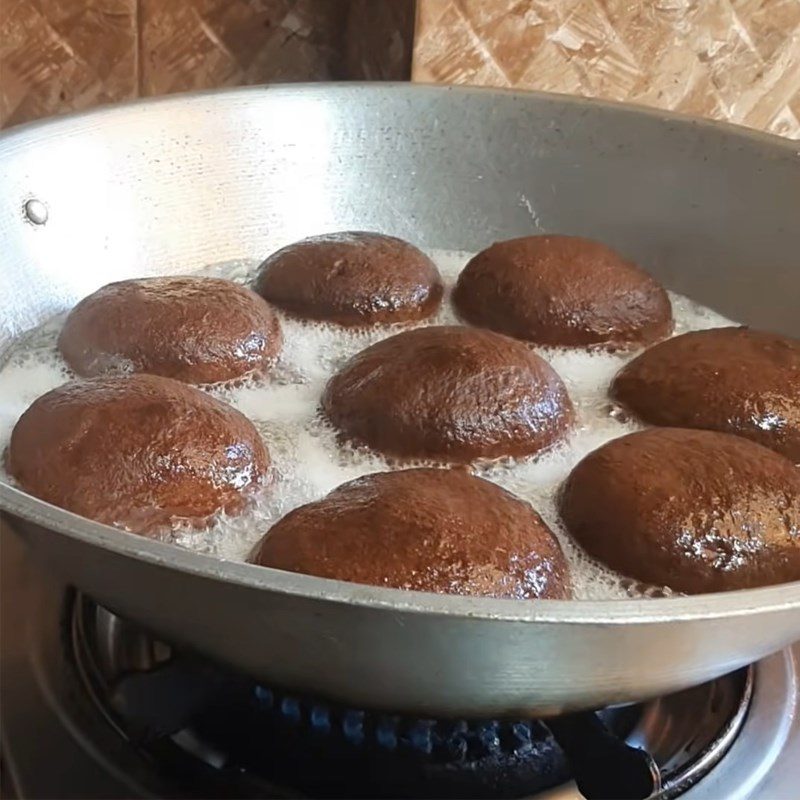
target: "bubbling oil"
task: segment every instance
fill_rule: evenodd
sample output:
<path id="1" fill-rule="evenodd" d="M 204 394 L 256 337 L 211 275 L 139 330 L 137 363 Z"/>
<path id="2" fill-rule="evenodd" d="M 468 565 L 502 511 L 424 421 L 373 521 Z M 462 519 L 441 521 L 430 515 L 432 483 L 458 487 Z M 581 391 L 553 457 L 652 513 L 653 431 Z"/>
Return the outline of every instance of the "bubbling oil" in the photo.
<path id="1" fill-rule="evenodd" d="M 210 527 L 199 531 L 180 527 L 172 537 L 177 545 L 228 560 L 244 560 L 260 537 L 280 518 L 299 505 L 321 498 L 340 484 L 371 472 L 412 466 L 392 463 L 376 453 L 341 445 L 331 427 L 318 415 L 319 400 L 328 378 L 359 350 L 410 326 L 382 326 L 356 331 L 336 326 L 300 321 L 280 314 L 285 344 L 279 361 L 270 376 L 253 378 L 231 385 L 206 385 L 205 390 L 235 407 L 254 422 L 270 453 L 274 481 L 257 495 L 248 510 L 237 516 L 220 515 Z M 639 429 L 640 425 L 611 404 L 606 393 L 615 373 L 639 352 L 611 353 L 575 348 L 534 348 L 563 378 L 577 411 L 577 423 L 567 442 L 536 458 L 509 460 L 474 466 L 474 473 L 497 484 L 530 503 L 555 532 L 570 563 L 574 597 L 595 600 L 670 594 L 667 588 L 642 586 L 611 571 L 585 555 L 564 530 L 557 511 L 557 490 L 577 462 L 584 456 L 609 440 Z M 16 341 L 0 366 L 0 452 L 5 450 L 16 420 L 37 397 L 73 377 L 57 351 L 56 340 L 65 316 L 61 315 Z M 735 324 L 715 312 L 671 292 L 676 334 Z M 439 314 L 419 325 L 459 324 L 449 301 L 450 290 L 470 254 L 450 251 L 431 251 L 447 287 Z M 198 273 L 249 284 L 260 262 L 241 260 L 210 266 Z M 0 479 L 13 484 L 13 479 L 0 469 Z"/>

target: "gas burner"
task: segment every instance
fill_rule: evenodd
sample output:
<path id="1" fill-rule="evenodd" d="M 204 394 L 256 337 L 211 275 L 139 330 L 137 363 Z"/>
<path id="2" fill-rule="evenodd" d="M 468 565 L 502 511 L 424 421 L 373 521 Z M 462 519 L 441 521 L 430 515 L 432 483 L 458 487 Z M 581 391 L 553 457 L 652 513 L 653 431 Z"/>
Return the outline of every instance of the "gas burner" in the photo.
<path id="1" fill-rule="evenodd" d="M 532 720 L 432 721 L 400 715 L 374 714 L 268 688 L 198 659 L 178 654 L 90 601 L 78 597 L 72 618 L 71 641 L 77 669 L 95 701 L 110 721 L 135 747 L 156 757 L 162 769 L 176 771 L 194 759 L 206 792 L 211 783 L 217 792 L 242 796 L 247 790 L 239 784 L 244 775 L 256 789 L 266 780 L 273 795 L 323 797 L 518 797 L 562 784 L 570 778 L 567 760 L 544 724 Z"/>
<path id="2" fill-rule="evenodd" d="M 77 596 L 70 619 L 70 646 L 80 677 L 102 713 L 127 741 L 185 784 L 193 774 L 206 794 L 213 785 L 216 796 L 243 796 L 252 788 L 262 797 L 267 786 L 272 796 L 353 797 L 525 797 L 565 784 L 573 774 L 586 797 L 675 798 L 707 773 L 724 756 L 743 724 L 752 695 L 753 669 L 746 669 L 683 692 L 642 704 L 547 720 L 424 720 L 397 714 L 370 713 L 262 686 L 201 659 L 181 654 L 84 597 Z"/>
<path id="3" fill-rule="evenodd" d="M 19 541 L 3 534 L 0 585 L 3 641 L 0 692 L 0 749 L 3 798 L 137 798 L 357 796 L 534 796 L 539 800 L 579 800 L 582 796 L 621 796 L 592 780 L 623 775 L 633 790 L 631 778 L 650 779 L 649 767 L 656 764 L 663 787 L 659 796 L 695 800 L 792 800 L 800 777 L 799 645 L 765 659 L 751 668 L 680 693 L 638 705 L 549 720 L 490 720 L 430 721 L 363 712 L 261 685 L 204 660 L 174 650 L 65 587 L 28 559 Z M 579 780 L 585 795 L 566 776 L 570 770 Z M 392 774 L 398 785 L 385 785 Z"/>

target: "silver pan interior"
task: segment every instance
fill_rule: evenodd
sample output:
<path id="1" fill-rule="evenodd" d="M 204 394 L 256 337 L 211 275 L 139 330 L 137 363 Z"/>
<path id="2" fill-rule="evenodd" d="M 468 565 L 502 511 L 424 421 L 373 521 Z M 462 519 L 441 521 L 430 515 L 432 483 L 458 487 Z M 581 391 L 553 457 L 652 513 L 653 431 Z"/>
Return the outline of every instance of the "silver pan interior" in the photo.
<path id="1" fill-rule="evenodd" d="M 267 247 L 319 232 L 353 227 L 394 233 L 429 248 L 479 249 L 493 240 L 542 230 L 599 237 L 642 262 L 671 288 L 746 323 L 800 336 L 800 145 L 736 129 L 639 110 L 554 96 L 407 86 L 312 87 L 239 90 L 150 101 L 11 130 L 0 138 L 0 346 L 110 280 L 139 275 L 190 271 L 210 262 L 265 255 Z M 696 683 L 765 655 L 800 637 L 800 583 L 720 595 L 598 603 L 473 600 L 356 586 L 219 561 L 94 524 L 0 485 L 6 522 L 67 577 L 112 608 L 171 638 L 249 671 L 267 681 L 375 707 L 435 714 L 545 713 L 635 699 Z M 34 225 L 22 210 L 32 197 L 44 204 L 48 221 Z"/>

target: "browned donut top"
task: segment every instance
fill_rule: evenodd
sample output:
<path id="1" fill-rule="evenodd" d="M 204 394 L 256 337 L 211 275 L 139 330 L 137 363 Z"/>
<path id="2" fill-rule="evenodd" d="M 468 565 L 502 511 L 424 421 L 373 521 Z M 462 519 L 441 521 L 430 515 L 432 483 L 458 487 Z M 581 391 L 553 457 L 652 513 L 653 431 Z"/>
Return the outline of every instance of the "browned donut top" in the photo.
<path id="1" fill-rule="evenodd" d="M 8 470 L 25 490 L 43 500 L 89 518 L 143 533 L 155 532 L 177 520 L 201 521 L 220 510 L 233 514 L 244 506 L 245 496 L 266 480 L 270 457 L 252 423 L 235 409 L 195 388 L 170 379 L 143 374 L 128 377 L 108 376 L 69 382 L 41 396 L 29 407 L 14 427 L 7 455 Z"/>
<path id="2" fill-rule="evenodd" d="M 390 236 L 365 232 L 342 232 L 308 238 L 277 251 L 263 262 L 256 283 L 256 290 L 271 303 L 301 318 L 331 322 L 347 326 L 359 326 L 420 320 L 435 313 L 441 302 L 443 287 L 437 268 L 425 254 L 405 241 Z"/>
<path id="3" fill-rule="evenodd" d="M 611 388 L 612 397 L 627 407 L 646 422 L 658 425 L 698 428 L 728 432 L 749 438 L 800 463 L 800 341 L 773 334 L 741 328 L 730 327 L 688 333 L 660 343 L 634 359 L 616 377 Z"/>
<path id="4" fill-rule="evenodd" d="M 323 411 L 345 437 L 389 455 L 407 459 L 426 459 L 443 462 L 468 462 L 475 459 L 530 455 L 542 451 L 563 438 L 573 423 L 574 412 L 564 384 L 552 368 L 523 343 L 492 332 L 445 325 L 406 331 L 374 344 L 356 355 L 329 381 L 322 398 Z"/>
<path id="5" fill-rule="evenodd" d="M 276 314 L 258 294 L 229 281 L 213 278 L 176 276 L 129 280 L 108 284 L 82 300 L 68 315 L 59 339 L 59 348 L 70 367 L 81 376 L 92 376 L 116 370 L 150 373 L 194 383 L 210 383 L 242 377 L 248 373 L 267 369 L 278 357 L 281 347 L 281 331 Z"/>
<path id="6" fill-rule="evenodd" d="M 473 257 L 460 275 L 452 297 L 456 310 L 465 321 L 521 339 L 552 346 L 600 345 L 618 347 L 645 345 L 668 335 L 672 328 L 671 304 L 663 287 L 642 269 L 599 242 L 572 236 L 543 235 L 518 238 L 497 243 Z"/>
<path id="7" fill-rule="evenodd" d="M 567 598 L 570 594 L 568 567 L 557 540 L 532 507 L 493 484 L 458 470 L 415 469 L 371 474 L 344 484 L 322 499 L 290 512 L 262 539 L 251 558 L 254 563 L 300 573 L 358 583 L 450 594 L 527 599 L 540 598 Z"/>
<path id="8" fill-rule="evenodd" d="M 647 583 L 690 593 L 710 592 L 776 584 L 800 579 L 800 472 L 789 460 L 753 442 L 723 433 L 672 428 L 654 428 L 613 440 L 584 458 L 567 479 L 560 500 L 561 515 L 570 533 L 588 553 L 620 573 Z"/>

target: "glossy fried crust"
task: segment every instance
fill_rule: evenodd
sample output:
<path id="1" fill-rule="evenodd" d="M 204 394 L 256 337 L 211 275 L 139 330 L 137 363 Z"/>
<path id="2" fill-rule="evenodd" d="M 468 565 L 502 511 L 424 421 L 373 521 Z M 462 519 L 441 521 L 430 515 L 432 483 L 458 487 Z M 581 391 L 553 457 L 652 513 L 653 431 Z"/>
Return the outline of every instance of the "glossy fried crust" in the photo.
<path id="1" fill-rule="evenodd" d="M 179 520 L 198 522 L 219 511 L 234 513 L 243 509 L 247 495 L 266 480 L 269 456 L 254 425 L 235 409 L 184 383 L 149 375 L 136 375 L 128 377 L 103 377 L 73 381 L 46 393 L 31 405 L 14 427 L 7 455 L 8 469 L 25 490 L 41 499 L 91 519 L 143 533 L 157 532 Z"/>
<path id="2" fill-rule="evenodd" d="M 59 339 L 59 349 L 70 367 L 81 376 L 93 376 L 115 371 L 144 372 L 198 384 L 232 380 L 254 372 L 265 372 L 278 358 L 282 342 L 279 322 L 274 310 L 257 294 L 230 281 L 212 278 L 178 276 L 131 280 L 108 284 L 80 302 L 67 317 Z"/>
<path id="3" fill-rule="evenodd" d="M 565 437 L 574 420 L 574 410 L 562 380 L 548 364 L 522 343 L 496 333 L 457 326 L 441 326 L 406 331 L 372 345 L 349 360 L 341 370 L 331 378 L 323 394 L 322 407 L 329 420 L 350 440 L 401 459 L 422 459 L 461 464 L 480 458 L 532 455 L 547 449 Z"/>
<path id="4" fill-rule="evenodd" d="M 301 318 L 335 323 L 345 326 L 367 326 L 376 324 L 415 321 L 432 316 L 439 307 L 443 292 L 443 285 L 437 268 L 425 254 L 410 244 L 398 238 L 369 232 L 343 232 L 312 237 L 290 245 L 273 254 L 262 263 L 256 283 L 256 290 L 273 305 Z"/>
<path id="5" fill-rule="evenodd" d="M 722 433 L 672 428 L 654 428 L 615 439 L 591 453 L 576 466 L 565 483 L 560 499 L 561 515 L 571 535 L 591 555 L 618 572 L 644 582 L 689 593 L 711 592 L 769 585 L 800 579 L 800 471 L 786 458 L 746 439 Z"/>
<path id="6" fill-rule="evenodd" d="M 667 293 L 657 281 L 636 265 L 601 243 L 573 236 L 545 235 L 519 238 L 497 243 L 473 257 L 460 274 L 453 296 L 453 302 L 460 317 L 470 324 L 541 344 L 557 346 L 600 346 L 617 349 L 646 345 L 667 336 L 672 329 L 672 311 Z"/>
<path id="7" fill-rule="evenodd" d="M 254 563 L 295 572 L 365 584 L 450 594 L 527 599 L 568 597 L 570 593 L 568 567 L 557 540 L 532 507 L 493 484 L 460 470 L 413 469 L 371 474 L 342 485 L 322 499 L 296 509 L 277 523 L 258 545 L 251 558 Z"/>
<path id="8" fill-rule="evenodd" d="M 657 425 L 707 429 L 736 434 L 757 442 L 784 455 L 800 465 L 800 341 L 773 334 L 740 327 L 728 327 L 688 333 L 663 342 L 646 351 L 624 367 L 616 377 L 611 388 L 611 396 L 646 422 Z"/>

